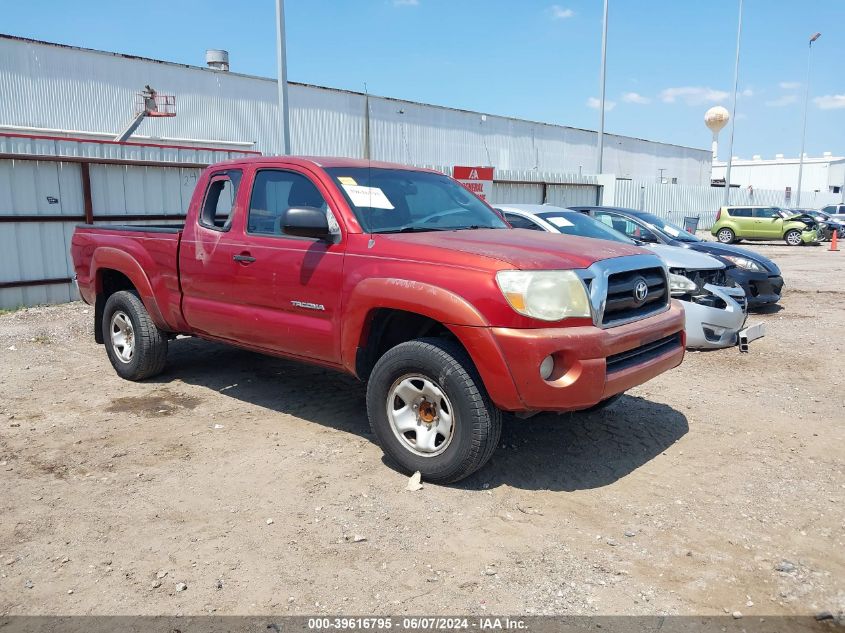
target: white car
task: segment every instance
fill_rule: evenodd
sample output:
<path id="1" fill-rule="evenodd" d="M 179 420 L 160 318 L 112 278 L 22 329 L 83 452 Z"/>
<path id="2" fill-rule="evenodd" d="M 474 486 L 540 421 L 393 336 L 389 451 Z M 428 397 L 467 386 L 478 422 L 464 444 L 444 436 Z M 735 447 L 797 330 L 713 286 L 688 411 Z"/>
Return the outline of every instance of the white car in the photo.
<path id="1" fill-rule="evenodd" d="M 746 319 L 746 302 L 744 290 L 728 281 L 723 263 L 708 255 L 687 249 L 665 245 L 638 243 L 609 226 L 576 211 L 548 205 L 512 204 L 498 204 L 497 208 L 514 228 L 528 229 L 636 244 L 646 247 L 661 257 L 667 266 L 671 296 L 683 304 L 685 311 L 685 325 L 687 348 L 712 349 L 730 347 L 739 344 L 742 351 L 747 351 L 747 343 L 763 335 L 762 324 L 743 330 Z"/>

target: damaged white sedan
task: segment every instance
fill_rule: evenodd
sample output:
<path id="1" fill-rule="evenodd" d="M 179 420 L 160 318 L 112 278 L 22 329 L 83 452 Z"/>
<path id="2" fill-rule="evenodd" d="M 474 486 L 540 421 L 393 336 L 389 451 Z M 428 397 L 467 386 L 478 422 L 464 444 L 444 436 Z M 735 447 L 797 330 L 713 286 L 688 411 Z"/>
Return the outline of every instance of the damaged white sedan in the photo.
<path id="1" fill-rule="evenodd" d="M 497 206 L 512 227 L 630 243 L 645 247 L 661 257 L 667 266 L 671 296 L 683 304 L 685 311 L 685 327 L 687 347 L 693 349 L 717 349 L 739 345 L 741 351 L 747 351 L 750 342 L 765 335 L 762 324 L 746 328 L 747 304 L 744 290 L 728 280 L 725 265 L 711 256 L 687 249 L 666 245 L 646 244 L 633 240 L 609 226 L 584 214 L 554 206 L 530 204 L 509 204 Z"/>

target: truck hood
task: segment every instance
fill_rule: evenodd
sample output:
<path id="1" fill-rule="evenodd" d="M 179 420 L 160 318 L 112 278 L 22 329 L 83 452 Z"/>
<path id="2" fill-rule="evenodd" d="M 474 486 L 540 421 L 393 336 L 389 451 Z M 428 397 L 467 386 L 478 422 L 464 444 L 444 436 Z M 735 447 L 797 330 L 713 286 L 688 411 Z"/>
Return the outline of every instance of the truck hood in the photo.
<path id="1" fill-rule="evenodd" d="M 609 241 L 520 229 L 476 229 L 472 230 L 440 231 L 418 233 L 373 235 L 375 241 L 386 241 L 399 248 L 401 253 L 422 260 L 443 260 L 445 251 L 496 260 L 516 269 L 530 270 L 585 269 L 598 261 L 613 258 L 647 253 L 647 250 L 631 245 Z M 481 262 L 469 262 L 463 257 L 465 265 L 477 265 Z M 432 253 L 430 258 L 425 255 L 428 250 Z"/>
<path id="2" fill-rule="evenodd" d="M 724 264 L 715 258 L 705 254 L 680 247 L 665 245 L 655 245 L 649 244 L 646 249 L 653 252 L 663 259 L 669 268 L 682 268 L 688 270 L 708 270 L 725 268 Z"/>

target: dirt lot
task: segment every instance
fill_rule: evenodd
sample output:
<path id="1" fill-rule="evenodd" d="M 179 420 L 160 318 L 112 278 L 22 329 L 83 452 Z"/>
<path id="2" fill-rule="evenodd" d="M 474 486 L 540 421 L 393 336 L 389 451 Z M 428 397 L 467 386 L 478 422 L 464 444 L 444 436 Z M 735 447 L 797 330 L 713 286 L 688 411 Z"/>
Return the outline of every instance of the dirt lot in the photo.
<path id="1" fill-rule="evenodd" d="M 843 318 L 845 303 L 845 252 L 763 245 L 756 247 L 782 264 L 788 286 L 781 310 L 751 318 L 766 322 L 769 333 L 744 356 L 735 349 L 688 354 L 683 366 L 635 390 L 604 414 L 546 415 L 506 426 L 500 448 L 484 470 L 458 486 L 406 491 L 406 478 L 384 464 L 365 420 L 364 387 L 346 376 L 191 339 L 174 341 L 166 374 L 142 385 L 120 381 L 90 334 L 93 311 L 80 303 L 0 315 L 0 614 L 264 614 L 268 613 L 511 614 L 800 614 L 845 611 L 845 440 Z"/>

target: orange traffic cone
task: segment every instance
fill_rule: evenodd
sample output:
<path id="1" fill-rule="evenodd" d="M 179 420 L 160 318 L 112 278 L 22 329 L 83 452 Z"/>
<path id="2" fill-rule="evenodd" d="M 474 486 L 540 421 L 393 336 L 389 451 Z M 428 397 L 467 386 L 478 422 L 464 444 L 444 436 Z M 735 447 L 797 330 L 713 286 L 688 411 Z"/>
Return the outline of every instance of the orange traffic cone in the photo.
<path id="1" fill-rule="evenodd" d="M 838 232 L 835 228 L 832 232 L 831 241 L 829 250 L 832 251 L 839 251 L 837 237 Z"/>

